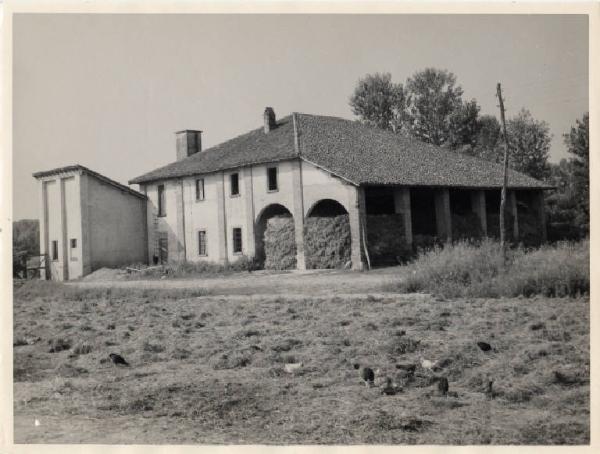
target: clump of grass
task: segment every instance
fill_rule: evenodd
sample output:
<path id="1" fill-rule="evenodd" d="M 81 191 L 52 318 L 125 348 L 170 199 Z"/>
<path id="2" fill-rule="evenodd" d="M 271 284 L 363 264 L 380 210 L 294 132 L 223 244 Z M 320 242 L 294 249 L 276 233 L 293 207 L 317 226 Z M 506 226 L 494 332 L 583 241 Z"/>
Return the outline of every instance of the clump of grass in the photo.
<path id="1" fill-rule="evenodd" d="M 588 293 L 590 284 L 589 255 L 589 239 L 576 243 L 563 242 L 527 251 L 521 248 L 509 250 L 506 264 L 499 243 L 486 238 L 478 244 L 462 241 L 444 247 L 438 246 L 421 254 L 408 268 L 408 277 L 398 286 L 400 290 L 408 292 L 426 291 L 448 297 L 513 297 L 521 295 L 529 297 L 537 294 L 552 297 L 575 296 Z"/>
<path id="2" fill-rule="evenodd" d="M 68 339 L 60 338 L 55 338 L 48 341 L 48 342 L 50 346 L 49 351 L 51 353 L 56 353 L 65 350 L 69 350 L 71 347 L 71 343 Z"/>
<path id="3" fill-rule="evenodd" d="M 85 355 L 90 353 L 93 349 L 92 345 L 88 344 L 90 343 L 82 342 L 84 343 L 81 343 L 76 346 L 75 347 L 73 351 L 76 355 Z"/>
<path id="4" fill-rule="evenodd" d="M 210 262 L 196 262 L 174 263 L 164 265 L 156 268 L 152 267 L 144 268 L 145 265 L 140 265 L 142 271 L 126 275 L 128 279 L 133 280 L 142 279 L 181 278 L 197 276 L 215 276 L 231 274 L 238 272 L 256 270 L 258 266 L 254 260 L 245 256 L 241 256 L 237 260 L 226 265 Z"/>
<path id="5" fill-rule="evenodd" d="M 165 347 L 162 345 L 158 344 L 154 344 L 147 341 L 145 341 L 143 345 L 143 350 L 150 353 L 161 353 L 165 351 Z"/>

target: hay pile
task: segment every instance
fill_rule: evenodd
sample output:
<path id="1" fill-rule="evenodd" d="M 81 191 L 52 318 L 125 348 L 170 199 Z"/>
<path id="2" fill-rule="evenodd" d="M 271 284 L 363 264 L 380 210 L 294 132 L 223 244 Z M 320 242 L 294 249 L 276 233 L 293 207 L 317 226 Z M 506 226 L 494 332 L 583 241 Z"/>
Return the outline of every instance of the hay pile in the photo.
<path id="1" fill-rule="evenodd" d="M 283 270 L 296 268 L 296 250 L 294 221 L 292 217 L 277 216 L 268 219 L 267 226 L 264 235 L 264 244 L 265 258 L 264 269 L 270 269 Z"/>
<path id="2" fill-rule="evenodd" d="M 367 244 L 371 262 L 375 265 L 395 265 L 410 258 L 412 251 L 405 242 L 403 217 L 399 214 L 388 214 L 384 215 L 371 215 L 367 216 Z"/>
<path id="3" fill-rule="evenodd" d="M 477 214 L 471 212 L 463 215 L 452 213 L 452 235 L 454 240 L 467 239 L 480 239 L 483 235 L 483 231 L 481 227 L 481 222 Z"/>
<path id="4" fill-rule="evenodd" d="M 332 217 L 307 217 L 305 224 L 305 257 L 307 269 L 325 269 L 342 268 L 351 258 L 351 240 L 349 220 L 349 215 L 340 215 Z"/>

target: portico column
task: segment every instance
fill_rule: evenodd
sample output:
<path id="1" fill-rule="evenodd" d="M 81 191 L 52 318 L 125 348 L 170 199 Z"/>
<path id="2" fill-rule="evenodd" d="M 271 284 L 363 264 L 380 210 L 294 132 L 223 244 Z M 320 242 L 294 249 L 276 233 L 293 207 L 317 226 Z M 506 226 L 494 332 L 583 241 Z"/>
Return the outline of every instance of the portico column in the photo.
<path id="1" fill-rule="evenodd" d="M 402 214 L 403 219 L 404 231 L 403 233 L 406 244 L 411 248 L 413 243 L 412 224 L 411 204 L 410 197 L 410 188 L 394 188 L 394 197 L 395 213 Z"/>
<path id="2" fill-rule="evenodd" d="M 519 236 L 518 210 L 517 206 L 516 192 L 513 190 L 508 191 L 509 209 L 513 217 L 513 240 L 518 242 Z"/>
<path id="3" fill-rule="evenodd" d="M 293 206 L 293 212 L 295 232 L 296 252 L 296 261 L 298 270 L 305 270 L 306 268 L 304 249 L 304 216 L 303 193 L 302 170 L 302 163 L 299 159 L 292 163 Z"/>
<path id="4" fill-rule="evenodd" d="M 435 208 L 437 231 L 438 236 L 445 241 L 452 241 L 452 233 L 450 201 L 450 196 L 448 187 L 436 190 L 435 195 Z"/>
<path id="5" fill-rule="evenodd" d="M 348 185 L 348 198 L 349 218 L 351 238 L 351 261 L 353 270 L 364 270 L 364 265 L 363 257 L 364 239 L 366 236 L 366 216 L 365 207 L 364 188 Z"/>
<path id="6" fill-rule="evenodd" d="M 534 196 L 535 210 L 538 216 L 541 236 L 541 239 L 544 244 L 547 240 L 547 232 L 546 219 L 544 198 L 544 193 L 542 190 L 538 190 Z"/>
<path id="7" fill-rule="evenodd" d="M 485 191 L 481 190 L 476 190 L 471 192 L 471 201 L 472 211 L 476 214 L 479 219 L 482 231 L 483 237 L 487 236 L 487 227 L 486 204 Z"/>

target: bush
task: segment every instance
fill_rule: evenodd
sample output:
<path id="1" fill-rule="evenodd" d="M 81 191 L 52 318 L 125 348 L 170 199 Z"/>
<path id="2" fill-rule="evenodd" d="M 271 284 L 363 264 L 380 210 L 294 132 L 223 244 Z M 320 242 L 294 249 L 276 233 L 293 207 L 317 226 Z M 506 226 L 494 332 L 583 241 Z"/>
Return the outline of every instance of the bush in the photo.
<path id="1" fill-rule="evenodd" d="M 478 245 L 462 241 L 442 248 L 438 246 L 422 254 L 408 267 L 409 275 L 400 285 L 401 290 L 412 292 L 417 291 L 425 291 L 449 297 L 465 296 L 480 297 L 496 297 L 503 296 L 512 297 L 521 295 L 528 296 L 539 294 L 552 297 L 573 296 L 588 293 L 590 284 L 589 255 L 589 240 L 576 243 L 563 242 L 528 251 L 521 248 L 509 250 L 506 265 L 504 261 L 499 243 L 486 239 Z"/>

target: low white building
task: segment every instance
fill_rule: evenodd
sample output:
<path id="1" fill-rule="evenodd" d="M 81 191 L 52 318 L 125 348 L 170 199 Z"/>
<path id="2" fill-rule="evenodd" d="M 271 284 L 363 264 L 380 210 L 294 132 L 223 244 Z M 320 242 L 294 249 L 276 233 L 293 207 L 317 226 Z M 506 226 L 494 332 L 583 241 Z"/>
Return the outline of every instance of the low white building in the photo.
<path id="1" fill-rule="evenodd" d="M 74 165 L 33 174 L 40 184 L 40 254 L 45 257 L 46 271 L 40 274 L 43 279 L 63 280 L 76 279 L 102 267 L 114 267 L 139 262 L 147 262 L 146 213 L 146 199 L 144 195 L 80 165 Z"/>

